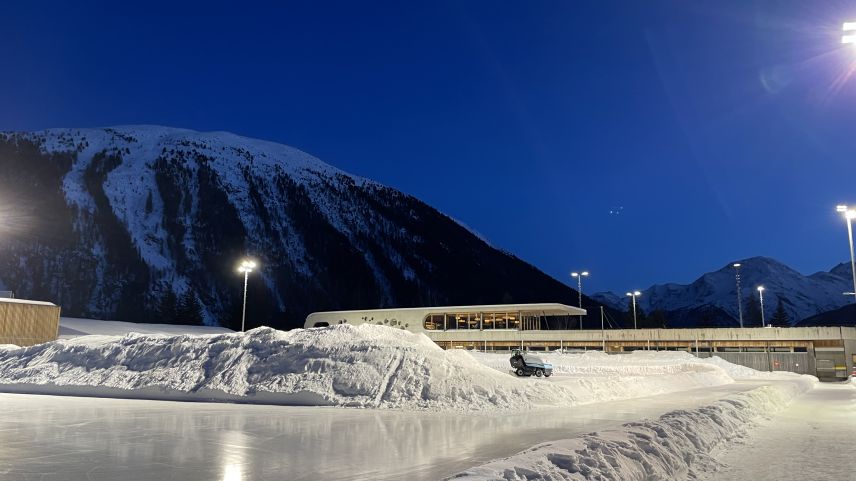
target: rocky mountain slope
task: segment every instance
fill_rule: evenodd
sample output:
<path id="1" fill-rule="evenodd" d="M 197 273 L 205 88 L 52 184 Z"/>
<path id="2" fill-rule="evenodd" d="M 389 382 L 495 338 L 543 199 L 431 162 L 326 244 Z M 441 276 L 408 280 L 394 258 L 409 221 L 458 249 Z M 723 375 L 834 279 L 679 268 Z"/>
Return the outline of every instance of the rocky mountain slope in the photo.
<path id="1" fill-rule="evenodd" d="M 745 326 L 760 325 L 760 311 L 756 287 L 764 285 L 764 309 L 766 321 L 770 322 L 780 299 L 787 316 L 788 323 L 792 325 L 798 321 L 820 313 L 837 309 L 852 301 L 852 297 L 844 296 L 843 292 L 853 290 L 849 263 L 840 264 L 829 271 L 804 275 L 776 260 L 764 256 L 740 260 L 741 294 Z M 706 273 L 690 284 L 685 285 L 672 283 L 652 286 L 644 290 L 638 300 L 639 306 L 646 312 L 661 311 L 672 327 L 687 325 L 737 325 L 738 320 L 735 272 L 731 262 L 715 271 Z M 593 294 L 592 298 L 618 309 L 627 311 L 627 297 L 611 292 Z"/>
<path id="2" fill-rule="evenodd" d="M 399 306 L 554 301 L 576 305 L 576 292 L 519 259 L 493 248 L 457 222 L 415 198 L 372 181 L 343 172 L 295 148 L 220 132 L 208 133 L 154 126 L 130 126 L 98 129 L 54 129 L 37 132 L 0 133 L 0 289 L 14 290 L 18 296 L 59 302 L 66 316 L 157 322 L 160 307 L 176 296 L 198 300 L 206 323 L 235 326 L 239 318 L 242 282 L 234 267 L 243 256 L 252 255 L 262 268 L 250 276 L 248 327 L 265 324 L 280 328 L 301 325 L 307 313 L 318 310 Z"/>

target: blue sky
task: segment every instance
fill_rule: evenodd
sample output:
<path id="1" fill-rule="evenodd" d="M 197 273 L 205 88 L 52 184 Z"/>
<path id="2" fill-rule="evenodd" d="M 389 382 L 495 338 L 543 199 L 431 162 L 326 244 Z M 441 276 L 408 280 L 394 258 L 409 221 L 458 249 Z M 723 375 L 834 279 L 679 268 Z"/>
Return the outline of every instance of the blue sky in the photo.
<path id="1" fill-rule="evenodd" d="M 4 63 L 0 76 L 0 130 L 15 130 L 148 123 L 204 130 L 223 130 L 281 142 L 303 149 L 336 166 L 413 194 L 565 282 L 571 269 L 587 268 L 593 273 L 585 290 L 642 288 L 659 281 L 688 281 L 731 260 L 757 255 L 773 256 L 806 273 L 829 268 L 848 257 L 845 226 L 833 209 L 841 200 L 856 203 L 853 175 L 856 164 L 856 82 L 847 79 L 856 51 L 838 43 L 841 21 L 856 19 L 856 3 L 840 1 L 506 1 L 206 3 L 130 2 L 5 2 L 0 27 Z"/>

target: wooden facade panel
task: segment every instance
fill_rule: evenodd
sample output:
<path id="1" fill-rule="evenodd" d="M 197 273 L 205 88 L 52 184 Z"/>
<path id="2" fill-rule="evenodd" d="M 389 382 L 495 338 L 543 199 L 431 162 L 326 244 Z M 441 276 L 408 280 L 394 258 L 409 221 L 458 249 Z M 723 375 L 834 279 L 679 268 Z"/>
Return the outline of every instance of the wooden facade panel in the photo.
<path id="1" fill-rule="evenodd" d="M 12 344 L 20 346 L 29 346 L 55 340 L 58 335 L 60 311 L 60 307 L 51 305 L 10 302 L 0 302 L 0 344 Z"/>

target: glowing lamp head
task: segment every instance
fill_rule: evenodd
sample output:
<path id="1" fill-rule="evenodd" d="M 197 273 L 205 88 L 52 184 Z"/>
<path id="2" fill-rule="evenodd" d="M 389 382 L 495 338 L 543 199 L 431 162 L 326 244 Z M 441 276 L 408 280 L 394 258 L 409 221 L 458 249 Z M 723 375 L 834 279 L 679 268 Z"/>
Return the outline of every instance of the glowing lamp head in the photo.
<path id="1" fill-rule="evenodd" d="M 734 268 L 738 268 L 741 267 L 741 264 L 739 263 L 735 263 L 732 265 Z"/>
<path id="2" fill-rule="evenodd" d="M 249 260 L 243 260 L 238 268 L 238 272 L 243 273 L 251 273 L 257 266 L 256 262 Z"/>
<path id="3" fill-rule="evenodd" d="M 630 292 L 627 292 L 626 294 L 627 296 L 631 296 L 634 295 Z"/>
<path id="4" fill-rule="evenodd" d="M 575 278 L 579 276 L 579 273 L 575 272 L 573 272 L 572 271 L 571 276 Z"/>
<path id="5" fill-rule="evenodd" d="M 856 44 L 856 22 L 844 22 L 842 25 L 842 31 L 843 33 L 841 39 L 841 44 Z"/>
<path id="6" fill-rule="evenodd" d="M 636 296 L 640 296 L 641 294 L 641 292 L 639 291 L 634 291 L 633 295 Z"/>
<path id="7" fill-rule="evenodd" d="M 760 292 L 762 292 L 766 289 L 762 286 L 758 286 L 757 289 Z"/>
<path id="8" fill-rule="evenodd" d="M 583 276 L 588 276 L 589 274 L 589 272 L 588 271 L 584 271 L 580 274 Z"/>
<path id="9" fill-rule="evenodd" d="M 837 205 L 836 207 L 836 211 L 840 213 L 846 212 L 848 210 L 847 205 Z"/>

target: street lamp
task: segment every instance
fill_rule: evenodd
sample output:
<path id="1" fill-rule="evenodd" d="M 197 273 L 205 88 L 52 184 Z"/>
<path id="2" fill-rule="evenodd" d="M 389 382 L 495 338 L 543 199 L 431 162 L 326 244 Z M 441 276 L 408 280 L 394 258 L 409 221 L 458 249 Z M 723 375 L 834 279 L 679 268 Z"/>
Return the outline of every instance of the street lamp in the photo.
<path id="1" fill-rule="evenodd" d="M 732 266 L 735 270 L 736 285 L 737 293 L 737 303 L 739 318 L 739 324 L 742 329 L 744 327 L 743 322 L 743 318 L 741 300 L 741 295 L 740 278 L 739 269 L 742 265 L 739 263 L 734 263 Z"/>
<path id="2" fill-rule="evenodd" d="M 633 315 L 634 323 L 634 329 L 637 329 L 637 321 L 636 302 L 636 298 L 641 295 L 641 292 L 637 290 L 638 291 L 628 292 L 627 291 L 626 295 L 632 298 Z"/>
<path id="3" fill-rule="evenodd" d="M 841 44 L 856 44 L 856 22 L 843 22 L 842 29 Z"/>
<path id="4" fill-rule="evenodd" d="M 583 271 L 581 272 L 572 272 L 571 277 L 577 279 L 578 287 L 579 301 L 579 305 L 578 307 L 582 309 L 582 277 L 586 277 L 590 275 L 588 271 Z M 579 317 L 580 327 L 581 331 L 583 327 L 582 315 L 580 315 Z"/>
<path id="5" fill-rule="evenodd" d="M 257 266 L 256 262 L 249 260 L 243 260 L 238 268 L 238 272 L 244 274 L 244 289 L 243 296 L 242 319 L 241 332 L 245 332 L 246 303 L 247 299 L 248 276 Z"/>
<path id="6" fill-rule="evenodd" d="M 837 205 L 836 211 L 843 214 L 847 222 L 849 246 L 850 247 L 851 267 L 851 272 L 853 281 L 854 291 L 856 293 L 856 257 L 854 257 L 854 244 L 852 226 L 852 221 L 856 216 L 856 210 L 848 208 L 848 205 Z M 856 296 L 854 296 L 854 300 L 856 300 Z M 853 29 L 856 29 L 855 25 Z"/>
<path id="7" fill-rule="evenodd" d="M 761 315 L 762 327 L 766 326 L 765 322 L 764 305 L 763 293 L 765 289 L 763 286 L 758 286 L 757 289 L 759 293 L 760 305 Z"/>

